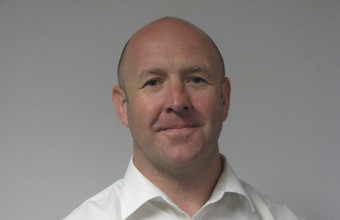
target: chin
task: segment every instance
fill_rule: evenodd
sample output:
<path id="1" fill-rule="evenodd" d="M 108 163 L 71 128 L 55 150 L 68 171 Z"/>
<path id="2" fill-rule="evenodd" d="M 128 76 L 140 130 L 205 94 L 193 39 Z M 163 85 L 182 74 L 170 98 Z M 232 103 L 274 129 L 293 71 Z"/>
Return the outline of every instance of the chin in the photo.
<path id="1" fill-rule="evenodd" d="M 182 168 L 195 164 L 195 162 L 199 161 L 202 156 L 203 153 L 199 151 L 194 151 L 189 149 L 185 150 L 181 149 L 181 150 L 174 152 L 168 153 L 166 156 L 165 160 L 167 160 L 169 165 L 173 166 L 174 167 Z"/>

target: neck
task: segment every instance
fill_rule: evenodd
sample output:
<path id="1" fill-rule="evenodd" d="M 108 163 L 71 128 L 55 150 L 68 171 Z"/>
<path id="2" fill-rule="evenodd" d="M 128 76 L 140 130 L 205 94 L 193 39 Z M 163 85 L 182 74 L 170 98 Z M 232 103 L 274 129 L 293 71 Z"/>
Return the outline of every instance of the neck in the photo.
<path id="1" fill-rule="evenodd" d="M 190 216 L 193 217 L 209 199 L 213 191 L 222 171 L 222 165 L 219 153 L 217 153 L 209 158 L 205 163 L 199 163 L 185 168 L 181 167 L 181 168 L 166 169 L 166 170 L 153 167 L 151 168 L 147 166 L 148 162 L 138 160 L 134 160 L 135 165 L 143 174 L 147 178 L 168 196 L 171 200 L 171 201 L 177 205 Z"/>

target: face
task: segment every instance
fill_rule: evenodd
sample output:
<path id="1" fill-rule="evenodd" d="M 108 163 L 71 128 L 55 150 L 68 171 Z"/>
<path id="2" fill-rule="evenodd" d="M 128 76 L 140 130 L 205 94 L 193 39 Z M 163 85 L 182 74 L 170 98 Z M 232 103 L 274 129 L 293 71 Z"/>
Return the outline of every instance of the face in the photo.
<path id="1" fill-rule="evenodd" d="M 113 91 L 113 100 L 122 123 L 129 127 L 133 138 L 134 150 L 134 161 L 141 161 L 160 167 L 182 167 L 200 161 L 207 160 L 218 153 L 218 140 L 223 122 L 226 118 L 229 106 L 229 80 L 223 77 L 216 51 L 206 36 L 196 30 L 192 30 L 187 27 L 187 29 L 177 29 L 172 32 L 170 28 L 165 31 L 144 30 L 133 38 L 126 52 L 123 64 L 123 70 L 125 86 L 125 92 L 116 86 Z"/>

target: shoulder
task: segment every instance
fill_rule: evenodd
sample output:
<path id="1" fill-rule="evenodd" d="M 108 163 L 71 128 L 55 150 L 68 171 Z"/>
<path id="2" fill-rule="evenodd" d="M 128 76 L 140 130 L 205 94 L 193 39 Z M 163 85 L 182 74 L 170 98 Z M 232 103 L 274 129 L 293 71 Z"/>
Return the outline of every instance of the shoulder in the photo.
<path id="1" fill-rule="evenodd" d="M 303 218 L 299 217 L 289 208 L 285 205 L 271 199 L 265 195 L 260 193 L 250 185 L 244 182 L 242 182 L 243 185 L 249 197 L 256 212 L 258 212 L 263 219 L 273 219 L 271 218 L 278 220 L 303 220 Z"/>
<path id="2" fill-rule="evenodd" d="M 99 193 L 87 200 L 64 219 L 65 220 L 88 220 L 97 219 L 106 220 L 113 216 L 120 216 L 120 191 L 122 184 L 122 180 L 119 180 L 113 184 Z"/>

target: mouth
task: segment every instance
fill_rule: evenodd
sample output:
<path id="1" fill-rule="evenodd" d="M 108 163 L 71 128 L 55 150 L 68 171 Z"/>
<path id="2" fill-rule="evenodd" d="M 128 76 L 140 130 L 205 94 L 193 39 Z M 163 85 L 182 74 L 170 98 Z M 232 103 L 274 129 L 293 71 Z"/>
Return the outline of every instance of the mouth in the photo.
<path id="1" fill-rule="evenodd" d="M 164 137 L 171 139 L 186 139 L 190 137 L 196 133 L 202 126 L 203 128 L 203 123 L 201 119 L 197 117 L 196 118 L 192 117 L 188 118 L 177 118 L 170 117 L 166 118 L 161 118 L 156 121 L 152 126 L 154 131 L 155 132 Z"/>
<path id="2" fill-rule="evenodd" d="M 161 131 L 167 131 L 172 130 L 177 131 L 175 130 L 179 131 L 183 130 L 192 129 L 198 127 L 197 125 L 187 125 L 183 124 L 185 125 L 173 125 L 161 127 L 156 130 Z"/>
<path id="3" fill-rule="evenodd" d="M 158 132 L 168 138 L 173 139 L 185 139 L 189 137 L 195 133 L 197 127 L 199 126 L 189 125 L 171 125 L 173 126 L 169 126 L 159 129 L 159 131 Z"/>

